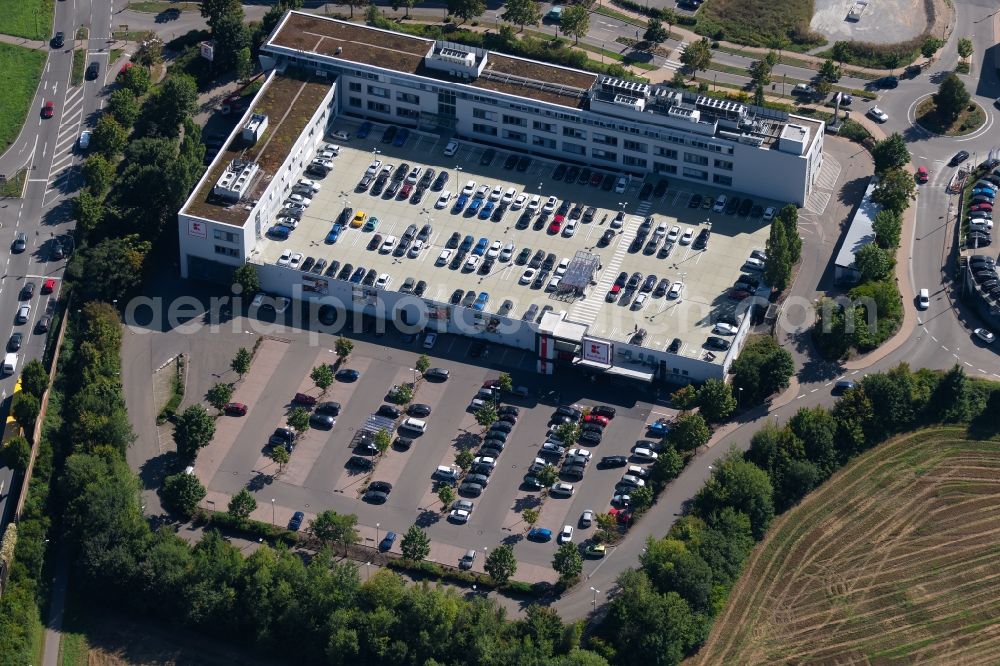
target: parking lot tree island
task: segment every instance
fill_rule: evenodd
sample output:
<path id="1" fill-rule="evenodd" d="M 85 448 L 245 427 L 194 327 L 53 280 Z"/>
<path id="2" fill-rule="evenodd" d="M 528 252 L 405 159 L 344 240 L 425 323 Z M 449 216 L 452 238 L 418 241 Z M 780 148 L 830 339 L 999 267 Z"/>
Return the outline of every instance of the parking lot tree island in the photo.
<path id="1" fill-rule="evenodd" d="M 221 382 L 213 385 L 206 393 L 206 398 L 210 404 L 214 407 L 221 413 L 227 403 L 231 401 L 234 390 L 233 384 Z"/>
<path id="2" fill-rule="evenodd" d="M 438 487 L 437 496 L 442 505 L 442 510 L 447 510 L 447 509 L 455 499 L 454 489 L 449 484 L 442 484 Z"/>
<path id="3" fill-rule="evenodd" d="M 314 367 L 310 374 L 311 379 L 317 387 L 321 389 L 322 395 L 325 395 L 327 391 L 334 381 L 334 371 L 328 364 L 324 363 Z"/>
<path id="4" fill-rule="evenodd" d="M 246 488 L 241 488 L 239 492 L 232 496 L 228 505 L 228 512 L 232 519 L 241 524 L 246 522 L 252 513 L 257 507 L 256 499 L 253 496 Z"/>
<path id="5" fill-rule="evenodd" d="M 283 470 L 284 465 L 288 463 L 290 459 L 290 455 L 287 448 L 284 446 L 272 446 L 269 452 L 269 456 L 274 463 L 278 465 L 278 473 L 280 474 Z"/>
<path id="6" fill-rule="evenodd" d="M 391 436 L 385 428 L 380 428 L 374 437 L 374 444 L 380 455 L 384 454 L 391 444 Z"/>
<path id="7" fill-rule="evenodd" d="M 417 562 L 425 559 L 430 553 L 430 541 L 424 530 L 415 524 L 412 524 L 401 540 L 400 547 L 404 558 L 411 562 Z"/>
<path id="8" fill-rule="evenodd" d="M 496 407 L 490 403 L 486 403 L 477 409 L 475 413 L 475 418 L 478 424 L 484 428 L 487 428 L 497 421 L 498 417 Z"/>
<path id="9" fill-rule="evenodd" d="M 238 376 L 241 380 L 249 371 L 252 360 L 252 354 L 248 349 L 241 347 L 237 352 L 231 363 L 230 367 Z"/>
<path id="10" fill-rule="evenodd" d="M 286 420 L 289 427 L 295 431 L 297 436 L 302 435 L 309 427 L 309 413 L 304 407 L 295 407 L 288 415 Z"/>
<path id="11" fill-rule="evenodd" d="M 427 371 L 430 367 L 431 362 L 429 357 L 425 354 L 421 354 L 418 358 L 415 364 L 415 368 L 421 375 Z"/>
<path id="12" fill-rule="evenodd" d="M 338 365 L 342 364 L 351 353 L 353 351 L 354 345 L 352 341 L 345 337 L 342 336 L 337 338 L 334 345 L 334 349 L 338 359 Z"/>

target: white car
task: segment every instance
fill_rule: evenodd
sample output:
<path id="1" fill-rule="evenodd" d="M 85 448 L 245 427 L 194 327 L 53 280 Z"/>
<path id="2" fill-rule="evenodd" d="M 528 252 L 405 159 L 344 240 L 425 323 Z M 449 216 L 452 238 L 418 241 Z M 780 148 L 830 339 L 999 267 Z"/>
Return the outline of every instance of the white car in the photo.
<path id="1" fill-rule="evenodd" d="M 489 201 L 499 201 L 503 195 L 504 191 L 503 187 L 500 185 L 496 185 L 493 189 L 489 196 Z"/>
<path id="2" fill-rule="evenodd" d="M 477 185 L 476 181 L 472 180 L 468 180 L 462 191 L 462 194 L 471 195 L 475 192 Z"/>
<path id="3" fill-rule="evenodd" d="M 409 250 L 408 255 L 411 258 L 417 258 L 424 245 L 424 241 L 419 240 L 414 241 Z"/>
<path id="4" fill-rule="evenodd" d="M 481 261 L 481 257 L 477 255 L 471 255 L 466 261 L 462 269 L 467 272 L 474 272 L 478 267 Z"/>
<path id="5" fill-rule="evenodd" d="M 455 140 L 450 140 L 444 149 L 443 154 L 446 156 L 454 156 L 457 152 L 459 148 L 459 142 Z"/>
<path id="6" fill-rule="evenodd" d="M 392 278 L 386 273 L 381 273 L 378 277 L 374 285 L 376 289 L 386 289 Z"/>
<path id="7" fill-rule="evenodd" d="M 686 228 L 683 234 L 680 239 L 679 243 L 682 245 L 687 245 L 691 243 L 693 238 L 693 233 L 694 233 L 692 228 Z"/>
<path id="8" fill-rule="evenodd" d="M 559 534 L 557 539 L 559 544 L 566 543 L 572 541 L 574 530 L 573 526 L 569 525 L 565 525 Z"/>
<path id="9" fill-rule="evenodd" d="M 575 456 L 580 456 L 587 459 L 588 461 L 592 459 L 593 454 L 590 450 L 579 448 L 574 448 L 569 451 L 568 456 L 572 457 Z"/>
<path id="10" fill-rule="evenodd" d="M 656 228 L 654 232 L 654 236 L 661 238 L 666 234 L 668 227 L 666 221 L 661 221 Z"/>
<path id="11" fill-rule="evenodd" d="M 517 193 L 517 189 L 511 187 L 506 190 L 501 199 L 501 203 L 508 204 L 508 205 L 512 203 Z"/>
<path id="12" fill-rule="evenodd" d="M 527 201 L 527 196 L 523 194 L 520 194 L 515 197 L 511 206 L 511 210 L 519 210 L 524 207 Z"/>
<path id="13" fill-rule="evenodd" d="M 645 487 L 645 481 L 633 475 L 626 474 L 621 477 L 621 483 L 630 485 L 634 487 Z"/>
<path id="14" fill-rule="evenodd" d="M 290 258 L 289 267 L 294 269 L 298 269 L 301 265 L 304 258 L 301 253 L 293 253 Z"/>
<path id="15" fill-rule="evenodd" d="M 285 249 L 275 263 L 279 266 L 285 267 L 289 266 L 292 254 L 290 250 Z"/>
<path id="16" fill-rule="evenodd" d="M 527 205 L 527 210 L 533 213 L 538 210 L 540 203 L 540 196 L 535 194 Z"/>
<path id="17" fill-rule="evenodd" d="M 370 164 L 366 171 L 366 174 L 373 175 L 378 171 L 382 164 L 381 160 L 375 158 Z"/>
<path id="18" fill-rule="evenodd" d="M 572 237 L 575 233 L 577 225 L 577 220 L 568 220 L 565 226 L 562 231 L 562 235 L 565 237 Z"/>
<path id="19" fill-rule="evenodd" d="M 980 338 L 984 342 L 988 344 L 992 344 L 996 338 L 995 334 L 985 328 L 977 328 L 974 332 L 976 336 Z"/>
<path id="20" fill-rule="evenodd" d="M 473 198 L 484 199 L 490 194 L 491 190 L 490 186 L 488 184 L 484 184 L 479 187 L 475 194 Z"/>
<path id="21" fill-rule="evenodd" d="M 534 279 L 537 270 L 530 268 L 526 268 L 519 279 L 519 284 L 524 285 L 530 285 Z"/>
<path id="22" fill-rule="evenodd" d="M 581 527 L 590 527 L 593 523 L 595 514 L 593 510 L 587 508 L 582 514 L 580 519 L 580 523 Z"/>
<path id="23" fill-rule="evenodd" d="M 302 205 L 308 207 L 312 201 L 310 197 L 305 196 L 301 194 L 291 194 L 288 198 L 288 200 Z"/>
<path id="24" fill-rule="evenodd" d="M 441 194 L 436 202 L 435 207 L 439 209 L 445 208 L 448 204 L 452 196 L 451 192 L 447 190 L 441 192 Z"/>
<path id="25" fill-rule="evenodd" d="M 988 219 L 971 219 L 969 223 L 971 231 L 991 231 L 993 228 L 993 221 Z"/>
<path id="26" fill-rule="evenodd" d="M 437 333 L 433 332 L 427 332 L 422 345 L 424 349 L 429 349 L 433 348 L 437 338 Z"/>
<path id="27" fill-rule="evenodd" d="M 550 279 L 545 288 L 545 292 L 553 292 L 557 290 L 562 278 L 561 276 L 555 276 Z"/>
<path id="28" fill-rule="evenodd" d="M 738 330 L 737 327 L 729 323 L 719 322 L 714 326 L 713 331 L 714 333 L 726 335 L 735 335 Z"/>
<path id="29" fill-rule="evenodd" d="M 92 134 L 90 130 L 84 130 L 80 135 L 78 141 L 79 148 L 82 150 L 88 150 L 91 139 Z"/>
<path id="30" fill-rule="evenodd" d="M 449 521 L 462 524 L 467 523 L 470 517 L 470 511 L 463 509 L 452 509 L 449 514 Z"/>
<path id="31" fill-rule="evenodd" d="M 673 299 L 678 298 L 681 294 L 684 287 L 684 283 L 680 281 L 675 281 L 671 286 L 667 295 L 668 298 Z"/>
<path id="32" fill-rule="evenodd" d="M 318 157 L 323 159 L 330 160 L 335 157 L 339 156 L 340 149 L 339 146 L 331 145 L 327 145 L 318 153 Z"/>
<path id="33" fill-rule="evenodd" d="M 680 227 L 675 225 L 671 227 L 668 233 L 666 238 L 667 242 L 675 242 L 680 234 Z"/>
<path id="34" fill-rule="evenodd" d="M 495 467 L 496 463 L 496 459 L 492 457 L 486 456 L 479 456 L 474 458 L 473 463 L 474 465 L 481 464 L 489 466 L 491 469 Z"/>
<path id="35" fill-rule="evenodd" d="M 380 253 L 385 254 L 391 253 L 394 249 L 397 243 L 397 238 L 391 235 L 384 238 L 383 242 L 379 250 Z"/>
<path id="36" fill-rule="evenodd" d="M 332 133 L 330 137 L 337 140 L 346 141 L 350 140 L 350 134 L 342 130 L 339 130 Z"/>
<path id="37" fill-rule="evenodd" d="M 436 261 L 436 265 L 441 266 L 447 264 L 451 257 L 453 253 L 453 249 L 443 249 L 439 255 Z"/>
<path id="38" fill-rule="evenodd" d="M 499 254 L 498 261 L 507 263 L 511 260 L 512 256 L 515 246 L 513 242 L 507 242 L 503 247 Z"/>
<path id="39" fill-rule="evenodd" d="M 658 457 L 657 453 L 648 448 L 642 447 L 638 447 L 633 450 L 632 456 L 637 459 L 647 461 L 655 461 Z"/>
<path id="40" fill-rule="evenodd" d="M 502 245 L 501 241 L 497 240 L 492 243 L 488 249 L 486 253 L 486 257 L 489 258 L 496 259 L 499 255 Z"/>
<path id="41" fill-rule="evenodd" d="M 744 266 L 751 270 L 759 271 L 763 271 L 765 266 L 764 262 L 761 260 L 753 257 L 749 257 L 745 262 Z"/>
<path id="42" fill-rule="evenodd" d="M 564 275 L 571 259 L 563 257 L 555 269 L 554 274 L 560 277 Z"/>
<path id="43" fill-rule="evenodd" d="M 314 192 L 318 192 L 321 188 L 322 185 L 311 179 L 302 178 L 297 181 L 296 185 L 303 188 L 308 188 Z"/>
<path id="44" fill-rule="evenodd" d="M 631 306 L 631 310 L 639 310 L 643 308 L 648 298 L 648 293 L 640 293 L 633 302 Z"/>
<path id="45" fill-rule="evenodd" d="M 574 488 L 573 484 L 562 482 L 555 482 L 550 488 L 550 494 L 556 496 L 572 496 L 574 492 Z"/>
<path id="46" fill-rule="evenodd" d="M 889 117 L 886 113 L 876 106 L 873 106 L 868 110 L 867 115 L 878 122 L 883 123 L 888 121 Z"/>
<path id="47" fill-rule="evenodd" d="M 775 215 L 776 211 L 774 207 L 767 207 L 763 214 L 763 220 L 769 220 L 773 219 L 774 215 Z"/>
<path id="48" fill-rule="evenodd" d="M 558 199 L 554 196 L 549 196 L 542 208 L 543 212 L 550 213 L 554 211 L 558 204 Z"/>
<path id="49" fill-rule="evenodd" d="M 624 223 L 624 211 L 620 211 L 608 226 L 614 230 L 620 229 Z"/>

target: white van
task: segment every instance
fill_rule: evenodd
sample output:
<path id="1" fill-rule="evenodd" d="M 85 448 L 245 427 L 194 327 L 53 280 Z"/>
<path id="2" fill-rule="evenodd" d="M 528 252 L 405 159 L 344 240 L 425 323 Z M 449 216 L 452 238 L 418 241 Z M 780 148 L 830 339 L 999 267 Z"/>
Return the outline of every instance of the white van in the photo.
<path id="1" fill-rule="evenodd" d="M 10 375 L 15 372 L 18 360 L 18 354 L 11 352 L 5 355 L 3 366 L 3 371 L 5 375 Z"/>
<path id="2" fill-rule="evenodd" d="M 433 477 L 440 480 L 453 482 L 458 479 L 458 473 L 455 468 L 448 466 L 438 466 L 434 472 Z"/>
<path id="3" fill-rule="evenodd" d="M 426 431 L 426 422 L 423 420 L 415 418 L 408 418 L 403 421 L 399 427 L 401 429 L 405 429 L 416 432 L 423 433 Z"/>
<path id="4" fill-rule="evenodd" d="M 929 293 L 928 289 L 920 289 L 918 295 L 918 308 L 925 311 L 929 306 Z"/>

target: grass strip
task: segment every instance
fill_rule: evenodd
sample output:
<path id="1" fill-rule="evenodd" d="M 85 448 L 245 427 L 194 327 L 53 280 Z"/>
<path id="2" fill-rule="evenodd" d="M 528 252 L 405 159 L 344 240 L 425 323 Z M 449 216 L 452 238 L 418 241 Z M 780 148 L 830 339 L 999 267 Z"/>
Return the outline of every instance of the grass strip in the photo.
<path id="1" fill-rule="evenodd" d="M 177 9 L 183 11 L 200 11 L 200 5 L 196 2 L 175 2 L 164 0 L 147 0 L 143 1 L 128 2 L 128 9 L 139 12 L 159 14 L 169 9 Z"/>
<path id="2" fill-rule="evenodd" d="M 3 82 L 3 93 L 0 97 L 0 153 L 6 150 L 17 138 L 29 112 L 44 67 L 46 56 L 46 52 L 4 43 L 0 43 L 0 70 Z"/>
<path id="3" fill-rule="evenodd" d="M 0 187 L 0 197 L 21 198 L 26 178 L 26 169 L 21 169 L 11 177 L 8 177 Z"/>
<path id="4" fill-rule="evenodd" d="M 32 40 L 46 41 L 51 38 L 54 13 L 54 0 L 0 0 L 0 34 L 5 34 Z"/>
<path id="5" fill-rule="evenodd" d="M 71 79 L 71 84 L 75 86 L 81 84 L 83 81 L 87 55 L 86 48 L 74 49 Z"/>
<path id="6" fill-rule="evenodd" d="M 594 9 L 593 12 L 599 14 L 645 29 L 648 24 L 646 21 L 642 20 L 602 5 Z"/>

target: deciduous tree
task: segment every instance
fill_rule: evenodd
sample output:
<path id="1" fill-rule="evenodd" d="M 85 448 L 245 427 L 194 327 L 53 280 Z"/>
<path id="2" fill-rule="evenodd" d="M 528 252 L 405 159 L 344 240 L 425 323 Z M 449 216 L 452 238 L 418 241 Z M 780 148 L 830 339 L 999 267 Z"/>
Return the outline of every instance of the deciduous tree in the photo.
<path id="1" fill-rule="evenodd" d="M 448 13 L 459 18 L 464 22 L 481 16 L 486 10 L 486 5 L 484 0 L 447 0 L 447 5 Z"/>
<path id="2" fill-rule="evenodd" d="M 309 426 L 309 413 L 304 407 L 296 407 L 291 410 L 286 419 L 287 425 L 296 432 L 297 436 L 305 432 Z"/>
<path id="3" fill-rule="evenodd" d="M 882 175 L 872 194 L 872 199 L 886 208 L 900 213 L 908 207 L 915 190 L 915 185 L 913 177 L 901 169 L 890 169 Z"/>
<path id="4" fill-rule="evenodd" d="M 182 459 L 189 461 L 194 460 L 199 449 L 207 445 L 215 434 L 215 421 L 201 405 L 196 404 L 190 406 L 181 413 L 176 421 L 173 436 L 178 452 Z"/>
<path id="5" fill-rule="evenodd" d="M 231 401 L 234 390 L 233 385 L 229 383 L 224 383 L 220 382 L 213 385 L 206 393 L 206 398 L 210 404 L 221 412 L 225 405 Z"/>
<path id="6" fill-rule="evenodd" d="M 881 248 L 875 243 L 868 243 L 855 252 L 854 262 L 864 281 L 873 281 L 882 279 L 891 271 L 894 265 L 894 258 L 890 252 Z"/>
<path id="7" fill-rule="evenodd" d="M 960 57 L 964 60 L 968 59 L 972 55 L 974 48 L 972 40 L 966 37 L 960 37 L 957 43 L 957 50 Z"/>
<path id="8" fill-rule="evenodd" d="M 842 77 L 842 69 L 831 59 L 828 59 L 824 61 L 819 70 L 819 75 L 830 82 L 835 83 Z"/>
<path id="9" fill-rule="evenodd" d="M 710 431 L 702 415 L 698 413 L 689 413 L 680 415 L 670 430 L 666 438 L 667 443 L 678 451 L 682 452 L 694 450 L 708 442 L 710 435 Z"/>
<path id="10" fill-rule="evenodd" d="M 911 155 L 902 136 L 898 132 L 894 132 L 888 137 L 876 143 L 871 151 L 877 173 L 882 173 L 890 169 L 897 169 L 903 167 L 911 161 Z"/>
<path id="11" fill-rule="evenodd" d="M 647 28 L 643 36 L 644 41 L 648 42 L 654 45 L 654 46 L 668 39 L 669 35 L 668 29 L 664 27 L 661 21 L 656 18 L 649 18 L 647 24 Z"/>
<path id="12" fill-rule="evenodd" d="M 386 428 L 380 428 L 378 432 L 375 434 L 373 442 L 380 455 L 384 454 L 388 449 L 391 444 L 391 436 Z"/>
<path id="13" fill-rule="evenodd" d="M 442 505 L 442 509 L 447 509 L 455 499 L 455 494 L 451 485 L 443 484 L 438 487 L 437 496 Z"/>
<path id="14" fill-rule="evenodd" d="M 123 152 L 128 142 L 128 133 L 111 115 L 105 114 L 100 117 L 93 131 L 92 142 L 93 149 L 98 151 L 110 160 L 116 161 L 118 156 Z"/>
<path id="15" fill-rule="evenodd" d="M 572 422 L 560 424 L 556 431 L 557 435 L 562 441 L 566 447 L 575 445 L 578 441 L 581 430 L 579 424 Z"/>
<path id="16" fill-rule="evenodd" d="M 468 471 L 472 464 L 475 456 L 470 449 L 463 449 L 456 455 L 455 460 L 456 465 L 464 471 Z"/>
<path id="17" fill-rule="evenodd" d="M 580 576 L 582 572 L 582 558 L 576 544 L 571 541 L 561 544 L 555 554 L 552 561 L 552 567 L 559 575 L 561 581 L 568 582 L 573 580 Z"/>
<path id="18" fill-rule="evenodd" d="M 322 395 L 324 395 L 334 381 L 334 373 L 331 367 L 326 362 L 313 368 L 310 374 L 311 379 L 317 387 L 321 389 Z"/>
<path id="19" fill-rule="evenodd" d="M 894 250 L 898 248 L 901 240 L 902 224 L 902 218 L 899 212 L 889 209 L 885 209 L 879 211 L 875 216 L 873 223 L 873 229 L 875 233 L 875 240 L 879 247 L 888 250 Z"/>
<path id="20" fill-rule="evenodd" d="M 498 417 L 496 409 L 492 403 L 487 402 L 477 409 L 475 413 L 475 418 L 478 424 L 484 428 L 487 428 L 495 422 L 496 422 Z"/>
<path id="21" fill-rule="evenodd" d="M 698 391 L 698 402 L 699 412 L 708 423 L 717 423 L 727 418 L 736 410 L 736 403 L 730 385 L 720 380 L 714 379 L 708 379 Z"/>
<path id="22" fill-rule="evenodd" d="M 522 511 L 522 517 L 525 523 L 530 526 L 534 526 L 540 516 L 540 510 L 532 508 L 527 508 Z"/>
<path id="23" fill-rule="evenodd" d="M 246 488 L 242 488 L 239 492 L 233 495 L 228 505 L 228 514 L 235 520 L 242 523 L 248 520 L 253 511 L 257 508 L 257 503 L 254 497 Z"/>
<path id="24" fill-rule="evenodd" d="M 687 45 L 680 57 L 680 61 L 688 68 L 692 75 L 692 79 L 696 77 L 698 71 L 705 70 L 711 65 L 712 56 L 710 42 L 706 37 Z"/>
<path id="25" fill-rule="evenodd" d="M 733 385 L 739 395 L 740 407 L 746 407 L 760 404 L 771 395 L 786 388 L 794 371 L 794 363 L 789 353 L 784 349 L 770 336 L 760 336 L 750 340 L 739 357 L 732 365 Z"/>
<path id="26" fill-rule="evenodd" d="M 589 12 L 586 6 L 581 4 L 577 4 L 564 8 L 560 22 L 560 32 L 568 36 L 574 37 L 576 43 L 578 44 L 580 38 L 586 35 L 589 30 Z"/>
<path id="27" fill-rule="evenodd" d="M 492 579 L 498 585 L 503 585 L 508 582 L 517 570 L 517 563 L 512 547 L 508 544 L 501 544 L 490 552 L 484 564 L 484 570 Z"/>
<path id="28" fill-rule="evenodd" d="M 932 95 L 936 110 L 940 117 L 950 122 L 954 122 L 970 103 L 971 97 L 963 82 L 955 73 L 951 72 L 942 80 L 937 92 Z"/>
<path id="29" fill-rule="evenodd" d="M 49 375 L 40 360 L 36 359 L 32 359 L 23 368 L 20 379 L 22 384 L 22 390 L 40 399 L 43 395 L 49 384 Z"/>
<path id="30" fill-rule="evenodd" d="M 122 84 L 124 88 L 132 92 L 133 96 L 140 97 L 146 94 L 150 87 L 151 83 L 151 77 L 149 71 L 141 67 L 132 67 L 127 69 L 122 79 Z"/>
<path id="31" fill-rule="evenodd" d="M 255 264 L 247 263 L 236 269 L 233 276 L 233 283 L 241 286 L 243 296 L 249 296 L 255 294 L 261 290 L 261 286 L 259 277 Z"/>
<path id="32" fill-rule="evenodd" d="M 426 558 L 430 553 L 430 541 L 423 529 L 414 524 L 408 530 L 401 540 L 400 546 L 403 557 L 412 562 L 417 562 Z"/>
<path id="33" fill-rule="evenodd" d="M 164 481 L 162 492 L 164 504 L 171 510 L 184 516 L 189 516 L 193 514 L 199 502 L 206 496 L 207 492 L 200 480 L 193 474 L 181 472 L 167 477 Z"/>
<path id="34" fill-rule="evenodd" d="M 506 4 L 506 11 L 500 16 L 503 20 L 519 26 L 522 32 L 526 25 L 537 26 L 542 18 L 538 3 L 534 0 L 509 0 Z"/>
<path id="35" fill-rule="evenodd" d="M 785 227 L 781 224 L 772 223 L 766 245 L 767 259 L 764 269 L 764 279 L 774 290 L 781 291 L 786 287 L 791 276 L 792 267 Z"/>
<path id="36" fill-rule="evenodd" d="M 342 336 L 337 338 L 334 345 L 335 352 L 338 358 L 338 363 L 342 363 L 350 354 L 353 350 L 354 346 L 353 342 L 347 338 Z"/>
<path id="37" fill-rule="evenodd" d="M 684 461 L 680 454 L 672 447 L 667 447 L 660 451 L 651 474 L 652 481 L 662 487 L 677 477 L 684 467 Z"/>
<path id="38" fill-rule="evenodd" d="M 497 386 L 502 392 L 508 393 L 513 390 L 513 384 L 511 375 L 505 372 L 501 372 L 498 377 Z"/>
<path id="39" fill-rule="evenodd" d="M 30 462 L 31 450 L 31 445 L 25 437 L 19 435 L 13 437 L 4 444 L 2 448 L 3 454 L 2 458 L 7 466 L 13 469 L 21 471 L 25 470 Z"/>
<path id="40" fill-rule="evenodd" d="M 231 369 L 238 374 L 239 378 L 242 379 L 249 371 L 252 360 L 252 353 L 247 349 L 241 347 L 237 352 L 230 365 Z"/>
<path id="41" fill-rule="evenodd" d="M 85 183 L 90 192 L 98 197 L 102 196 L 107 192 L 113 181 L 114 177 L 114 165 L 101 154 L 94 154 L 87 158 L 83 164 L 82 171 Z"/>
<path id="42" fill-rule="evenodd" d="M 279 445 L 271 447 L 269 451 L 269 456 L 274 463 L 278 465 L 278 471 L 279 475 L 283 471 L 283 467 L 290 461 L 290 454 L 287 448 Z"/>
<path id="43" fill-rule="evenodd" d="M 134 94 L 128 89 L 122 88 L 113 92 L 109 98 L 107 110 L 122 127 L 126 128 L 131 127 L 137 118 L 140 112 L 140 106 Z"/>
<path id="44" fill-rule="evenodd" d="M 429 357 L 425 354 L 421 354 L 416 361 L 414 368 L 422 375 L 429 369 L 431 362 Z"/>
<path id="45" fill-rule="evenodd" d="M 353 514 L 340 514 L 332 510 L 327 510 L 320 513 L 310 524 L 309 531 L 319 540 L 329 545 L 338 544 L 342 546 L 345 554 L 350 546 L 359 542 L 360 538 L 357 528 L 357 516 Z"/>
<path id="46" fill-rule="evenodd" d="M 738 452 L 733 452 L 717 465 L 709 479 L 695 497 L 695 505 L 701 515 L 707 516 L 728 507 L 746 514 L 750 518 L 753 534 L 756 539 L 761 539 L 774 516 L 773 491 L 770 479 L 764 471 L 751 463 L 744 460 Z"/>

